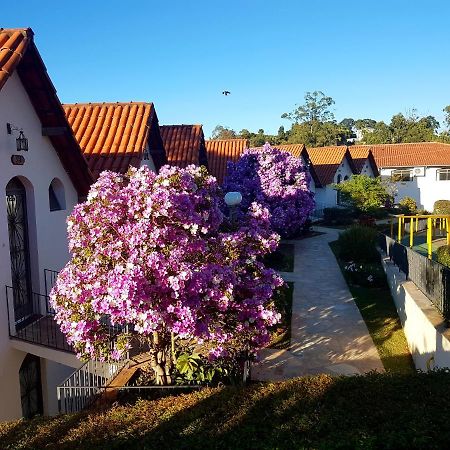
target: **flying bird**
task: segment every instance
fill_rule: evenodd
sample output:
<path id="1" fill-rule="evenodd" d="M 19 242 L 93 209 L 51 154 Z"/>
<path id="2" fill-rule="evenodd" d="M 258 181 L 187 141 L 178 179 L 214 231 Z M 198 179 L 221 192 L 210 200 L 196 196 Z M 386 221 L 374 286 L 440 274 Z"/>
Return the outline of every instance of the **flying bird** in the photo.
<path id="1" fill-rule="evenodd" d="M 231 95 L 231 92 L 226 90 L 222 92 L 223 95 L 228 96 L 230 93 Z"/>

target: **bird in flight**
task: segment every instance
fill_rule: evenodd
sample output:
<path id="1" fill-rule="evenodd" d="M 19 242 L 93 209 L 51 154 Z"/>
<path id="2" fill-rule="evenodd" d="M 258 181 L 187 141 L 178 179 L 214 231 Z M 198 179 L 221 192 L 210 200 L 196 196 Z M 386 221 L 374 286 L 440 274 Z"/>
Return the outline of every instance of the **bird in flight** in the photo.
<path id="1" fill-rule="evenodd" d="M 222 92 L 223 95 L 228 96 L 230 93 L 231 95 L 231 92 L 226 90 Z"/>

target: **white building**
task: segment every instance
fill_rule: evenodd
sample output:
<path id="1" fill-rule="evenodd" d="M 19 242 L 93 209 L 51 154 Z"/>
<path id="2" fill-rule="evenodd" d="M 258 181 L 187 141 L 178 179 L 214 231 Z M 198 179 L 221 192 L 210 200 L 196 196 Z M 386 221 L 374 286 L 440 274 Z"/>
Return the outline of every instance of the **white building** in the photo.
<path id="1" fill-rule="evenodd" d="M 382 144 L 378 145 L 364 146 L 371 149 L 382 177 L 387 177 L 395 183 L 397 190 L 395 201 L 398 202 L 406 196 L 416 199 L 417 207 L 432 212 L 435 201 L 443 199 L 450 200 L 450 144 L 434 142 L 426 143 Z"/>
<path id="2" fill-rule="evenodd" d="M 0 212 L 0 381 L 0 421 L 38 413 L 51 414 L 57 412 L 56 386 L 80 364 L 49 314 L 46 292 L 50 289 L 56 271 L 60 270 L 69 259 L 66 232 L 66 217 L 76 203 L 86 196 L 93 179 L 68 124 L 61 105 L 33 40 L 33 32 L 29 29 L 0 29 L 0 181 L 6 200 Z M 29 151 L 18 151 L 27 145 Z"/>
<path id="3" fill-rule="evenodd" d="M 335 146 L 331 147 L 309 148 L 305 150 L 315 174 L 317 180 L 315 184 L 315 193 L 316 207 L 318 211 L 323 211 L 324 208 L 335 207 L 338 205 L 338 194 L 333 185 L 349 179 L 352 175 L 358 173 L 349 151 L 346 146 Z"/>

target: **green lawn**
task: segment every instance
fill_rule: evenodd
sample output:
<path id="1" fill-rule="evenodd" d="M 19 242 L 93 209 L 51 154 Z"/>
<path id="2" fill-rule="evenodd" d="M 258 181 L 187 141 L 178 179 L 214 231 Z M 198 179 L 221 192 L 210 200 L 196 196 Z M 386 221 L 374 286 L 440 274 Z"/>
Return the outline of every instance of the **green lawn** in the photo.
<path id="1" fill-rule="evenodd" d="M 290 346 L 291 334 L 292 307 L 294 282 L 286 282 L 284 286 L 277 292 L 275 299 L 275 306 L 282 316 L 281 323 L 277 325 L 273 331 L 270 348 L 281 349 L 289 349 Z"/>
<path id="2" fill-rule="evenodd" d="M 264 263 L 269 267 L 275 270 L 282 272 L 293 272 L 294 268 L 294 258 L 295 248 L 294 244 L 284 243 L 280 243 L 276 251 L 268 255 L 264 259 Z"/>
<path id="3" fill-rule="evenodd" d="M 345 263 L 339 259 L 339 247 L 337 241 L 330 243 L 330 246 L 334 253 L 340 265 L 341 270 L 349 285 L 350 290 L 361 313 L 377 349 L 384 366 L 387 371 L 403 372 L 410 372 L 414 370 L 414 365 L 408 348 L 406 339 L 393 301 L 386 281 L 382 287 L 365 287 L 353 285 L 349 282 L 348 275 L 344 269 Z M 381 262 L 373 263 L 380 267 L 374 267 L 378 271 L 382 271 Z"/>
<path id="4" fill-rule="evenodd" d="M 39 418 L 0 424 L 0 449 L 58 450 L 121 449 L 131 450 L 154 449 L 325 449 L 447 449 L 450 441 L 450 403 L 446 401 L 450 390 L 450 374 L 442 372 L 430 373 L 372 373 L 364 376 L 334 377 L 327 375 L 300 378 L 278 383 L 257 383 L 242 387 L 207 388 L 198 392 L 152 400 L 141 400 L 103 410 L 48 418 Z"/>

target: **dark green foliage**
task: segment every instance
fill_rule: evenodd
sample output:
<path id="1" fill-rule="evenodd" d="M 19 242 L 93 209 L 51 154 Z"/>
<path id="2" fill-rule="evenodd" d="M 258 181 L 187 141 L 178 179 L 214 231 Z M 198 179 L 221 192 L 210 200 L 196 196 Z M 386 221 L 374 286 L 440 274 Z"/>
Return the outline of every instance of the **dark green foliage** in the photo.
<path id="1" fill-rule="evenodd" d="M 450 267 L 450 247 L 449 245 L 445 245 L 440 247 L 436 250 L 436 261 L 448 267 Z"/>
<path id="2" fill-rule="evenodd" d="M 244 387 L 209 388 L 177 397 L 173 396 L 151 401 L 139 401 L 132 405 L 116 406 L 104 411 L 12 422 L 0 425 L 0 449 L 78 449 L 88 450 L 95 449 L 143 449 L 290 449 L 446 449 L 450 441 L 450 406 L 447 399 L 450 388 L 450 375 L 444 371 L 426 374 L 373 373 L 351 377 L 333 377 L 326 375 L 307 377 L 276 383 L 259 383 Z"/>
<path id="3" fill-rule="evenodd" d="M 283 272 L 292 272 L 294 268 L 294 254 L 295 248 L 293 244 L 280 243 L 276 251 L 269 254 L 264 258 L 264 264 L 269 267 L 275 270 Z"/>
<path id="4" fill-rule="evenodd" d="M 353 226 L 341 233 L 338 240 L 340 251 L 340 257 L 346 261 L 361 262 L 376 261 L 380 258 L 376 246 L 376 242 L 378 233 L 377 230 L 371 227 L 363 226 Z"/>
<path id="5" fill-rule="evenodd" d="M 433 213 L 435 214 L 439 214 L 444 215 L 449 214 L 450 216 L 450 200 L 439 200 L 434 203 L 434 209 Z"/>
<path id="6" fill-rule="evenodd" d="M 334 208 L 324 208 L 324 216 L 323 220 L 325 225 L 349 225 L 353 223 L 355 218 L 356 218 L 357 214 L 353 209 L 349 208 Z"/>
<path id="7" fill-rule="evenodd" d="M 270 346 L 271 348 L 282 349 L 287 349 L 290 347 L 291 331 L 292 309 L 294 282 L 286 282 L 276 293 L 274 300 L 275 306 L 277 310 L 281 315 L 281 323 L 276 325 L 272 331 L 272 338 Z"/>

